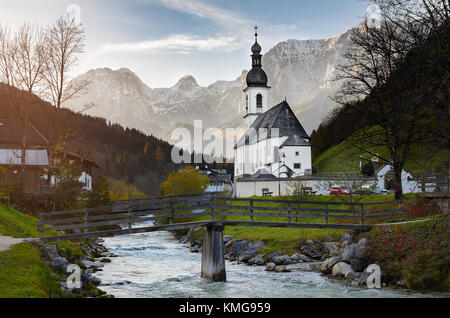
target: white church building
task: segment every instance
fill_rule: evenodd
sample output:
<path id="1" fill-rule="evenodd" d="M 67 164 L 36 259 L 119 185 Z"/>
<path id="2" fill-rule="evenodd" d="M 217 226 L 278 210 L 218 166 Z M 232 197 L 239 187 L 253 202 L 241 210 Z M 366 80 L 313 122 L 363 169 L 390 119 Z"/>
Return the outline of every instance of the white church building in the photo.
<path id="1" fill-rule="evenodd" d="M 252 68 L 246 77 L 247 87 L 244 91 L 246 93 L 245 122 L 246 131 L 235 147 L 235 180 L 250 179 L 267 179 L 288 178 L 310 175 L 312 171 L 312 163 L 310 138 L 286 100 L 270 108 L 270 88 L 268 84 L 268 78 L 262 67 L 262 49 L 257 40 L 258 33 L 255 33 L 256 40 L 251 49 L 252 53 Z"/>

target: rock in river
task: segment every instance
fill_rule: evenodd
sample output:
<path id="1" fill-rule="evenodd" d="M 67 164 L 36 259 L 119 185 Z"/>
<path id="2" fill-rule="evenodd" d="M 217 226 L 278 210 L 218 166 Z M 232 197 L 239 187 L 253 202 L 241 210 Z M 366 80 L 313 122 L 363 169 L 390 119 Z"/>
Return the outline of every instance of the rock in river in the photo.
<path id="1" fill-rule="evenodd" d="M 318 259 L 321 258 L 322 254 L 315 248 L 310 246 L 304 245 L 306 246 L 302 246 L 301 249 L 302 253 L 306 255 L 306 256 L 314 259 Z"/>

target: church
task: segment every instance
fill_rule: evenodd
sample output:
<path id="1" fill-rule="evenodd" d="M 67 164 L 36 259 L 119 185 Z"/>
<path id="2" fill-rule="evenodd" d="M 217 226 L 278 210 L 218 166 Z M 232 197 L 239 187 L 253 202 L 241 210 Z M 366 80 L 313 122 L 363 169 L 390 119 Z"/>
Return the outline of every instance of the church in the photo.
<path id="1" fill-rule="evenodd" d="M 244 91 L 246 95 L 244 116 L 246 132 L 235 146 L 235 181 L 244 180 L 274 180 L 280 178 L 289 178 L 310 175 L 312 171 L 311 149 L 310 138 L 286 100 L 270 108 L 270 88 L 268 84 L 268 78 L 262 67 L 262 49 L 258 42 L 258 35 L 256 31 L 255 36 L 255 44 L 251 47 L 252 67 L 246 78 L 247 86 Z"/>

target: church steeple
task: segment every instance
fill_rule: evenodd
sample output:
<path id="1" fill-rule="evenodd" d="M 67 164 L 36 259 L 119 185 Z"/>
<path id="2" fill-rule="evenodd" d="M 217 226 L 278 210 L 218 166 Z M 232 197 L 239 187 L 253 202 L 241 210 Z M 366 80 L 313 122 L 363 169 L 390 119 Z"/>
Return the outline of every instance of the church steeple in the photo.
<path id="1" fill-rule="evenodd" d="M 267 75 L 262 68 L 262 54 L 261 56 L 262 49 L 258 42 L 258 28 L 255 26 L 255 42 L 251 48 L 252 54 L 252 68 L 247 75 L 246 81 L 247 83 L 247 87 L 244 91 L 246 94 L 246 113 L 244 117 L 246 121 L 246 125 L 247 129 L 253 124 L 257 117 L 269 109 L 269 93 L 270 87 L 267 85 L 268 81 Z"/>
<path id="2" fill-rule="evenodd" d="M 251 58 L 252 56 L 252 70 L 248 73 L 247 78 L 247 84 L 249 87 L 254 86 L 264 87 L 267 86 L 268 80 L 267 76 L 262 67 L 262 57 L 261 53 L 262 49 L 258 42 L 258 38 L 257 27 L 255 27 L 255 43 L 251 49 L 252 53 Z"/>

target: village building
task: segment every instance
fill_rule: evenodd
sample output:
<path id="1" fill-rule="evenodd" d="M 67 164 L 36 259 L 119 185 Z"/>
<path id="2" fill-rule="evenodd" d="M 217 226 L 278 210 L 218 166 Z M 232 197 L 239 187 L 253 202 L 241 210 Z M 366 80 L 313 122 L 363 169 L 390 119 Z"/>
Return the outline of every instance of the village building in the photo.
<path id="1" fill-rule="evenodd" d="M 19 121 L 12 119 L 0 119 L 0 182 L 8 181 L 12 183 L 17 183 L 24 163 L 24 168 L 23 189 L 24 193 L 32 193 L 45 192 L 53 185 L 57 183 L 56 177 L 51 175 L 51 168 L 61 161 L 80 166 L 82 173 L 79 180 L 85 185 L 84 190 L 91 192 L 94 172 L 93 169 L 100 169 L 100 167 L 92 160 L 73 153 L 62 151 L 55 156 L 49 153 L 49 141 L 34 125 L 30 123 L 26 132 L 23 124 Z M 26 140 L 25 161 L 23 164 L 22 148 L 23 138 L 26 134 Z"/>
<path id="2" fill-rule="evenodd" d="M 244 116 L 246 131 L 235 147 L 235 181 L 253 178 L 260 175 L 271 176 L 275 178 L 289 178 L 308 175 L 312 174 L 312 166 L 310 138 L 286 100 L 270 108 L 270 88 L 268 84 L 268 78 L 262 67 L 262 49 L 258 42 L 258 34 L 256 33 L 255 43 L 252 47 L 252 68 L 246 76 L 247 87 L 244 91 L 246 95 Z"/>

